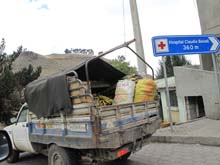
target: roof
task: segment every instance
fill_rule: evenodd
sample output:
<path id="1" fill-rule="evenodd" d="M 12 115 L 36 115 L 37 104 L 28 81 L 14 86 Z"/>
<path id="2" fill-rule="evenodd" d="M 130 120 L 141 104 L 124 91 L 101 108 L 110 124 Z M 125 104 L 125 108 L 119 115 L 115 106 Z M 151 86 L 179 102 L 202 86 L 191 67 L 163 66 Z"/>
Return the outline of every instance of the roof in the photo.
<path id="1" fill-rule="evenodd" d="M 165 85 L 165 79 L 164 78 L 162 79 L 155 80 L 156 84 L 157 84 L 157 88 L 160 89 L 167 87 Z M 167 78 L 168 82 L 168 86 L 171 88 L 172 87 L 176 87 L 175 81 L 175 77 L 169 77 Z"/>

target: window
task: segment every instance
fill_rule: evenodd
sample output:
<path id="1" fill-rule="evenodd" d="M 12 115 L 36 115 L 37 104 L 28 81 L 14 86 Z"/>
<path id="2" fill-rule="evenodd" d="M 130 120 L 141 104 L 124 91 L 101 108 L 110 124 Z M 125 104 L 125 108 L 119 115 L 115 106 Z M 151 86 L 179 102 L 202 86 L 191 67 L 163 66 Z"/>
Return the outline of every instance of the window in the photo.
<path id="1" fill-rule="evenodd" d="M 23 107 L 23 108 L 19 116 L 18 121 L 19 122 L 26 122 L 27 118 L 28 107 L 27 109 L 27 107 Z"/>
<path id="2" fill-rule="evenodd" d="M 174 90 L 170 91 L 169 90 L 170 98 L 170 105 L 173 106 L 177 107 L 178 105 L 176 93 L 176 91 Z"/>

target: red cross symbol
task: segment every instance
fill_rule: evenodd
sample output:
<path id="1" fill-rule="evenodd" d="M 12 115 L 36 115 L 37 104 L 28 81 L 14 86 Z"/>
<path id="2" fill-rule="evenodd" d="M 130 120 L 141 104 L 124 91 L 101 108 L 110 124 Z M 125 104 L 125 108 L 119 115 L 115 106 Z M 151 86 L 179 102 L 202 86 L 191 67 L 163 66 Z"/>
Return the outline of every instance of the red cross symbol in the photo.
<path id="1" fill-rule="evenodd" d="M 167 45 L 162 42 L 161 41 L 159 45 L 158 43 L 158 47 L 162 49 L 164 49 L 166 46 Z"/>

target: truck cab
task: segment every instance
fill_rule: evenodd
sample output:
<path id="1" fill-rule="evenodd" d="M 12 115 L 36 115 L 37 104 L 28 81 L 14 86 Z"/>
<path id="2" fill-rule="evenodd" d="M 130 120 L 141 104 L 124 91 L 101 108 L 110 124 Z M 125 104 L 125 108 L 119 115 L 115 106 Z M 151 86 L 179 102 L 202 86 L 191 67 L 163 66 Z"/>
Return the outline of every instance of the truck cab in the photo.
<path id="1" fill-rule="evenodd" d="M 5 131 L 7 131 L 11 141 L 13 149 L 13 155 L 19 155 L 19 152 L 23 152 L 23 151 L 27 152 L 36 153 L 30 141 L 29 136 L 29 132 L 28 123 L 30 119 L 29 118 L 29 114 L 28 116 L 29 110 L 27 104 L 25 103 L 20 109 L 19 114 L 18 112 L 17 118 L 12 118 L 12 120 L 13 124 L 4 128 Z M 8 162 L 12 162 L 16 161 L 18 160 L 14 160 L 19 158 L 13 158 L 13 160 L 12 161 L 12 157 L 17 157 L 19 156 L 12 156 L 8 158 Z"/>

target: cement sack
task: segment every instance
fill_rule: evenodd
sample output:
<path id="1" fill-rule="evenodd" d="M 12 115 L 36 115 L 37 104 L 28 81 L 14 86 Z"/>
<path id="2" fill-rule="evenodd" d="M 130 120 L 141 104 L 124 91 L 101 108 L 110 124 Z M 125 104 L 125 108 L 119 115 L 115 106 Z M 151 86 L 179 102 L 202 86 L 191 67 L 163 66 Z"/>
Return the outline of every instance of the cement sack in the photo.
<path id="1" fill-rule="evenodd" d="M 120 80 L 117 84 L 115 94 L 114 102 L 115 104 L 119 104 L 132 103 L 133 102 L 134 92 L 135 86 L 135 82 L 134 82 L 130 80 Z"/>
<path id="2" fill-rule="evenodd" d="M 156 83 L 151 79 L 142 79 L 138 81 L 136 85 L 135 90 L 134 102 L 138 102 L 153 101 L 155 96 L 156 90 Z"/>
<path id="3" fill-rule="evenodd" d="M 134 95 L 135 84 L 136 83 L 130 80 L 119 80 L 119 82 L 117 84 L 116 88 L 115 95 Z"/>

